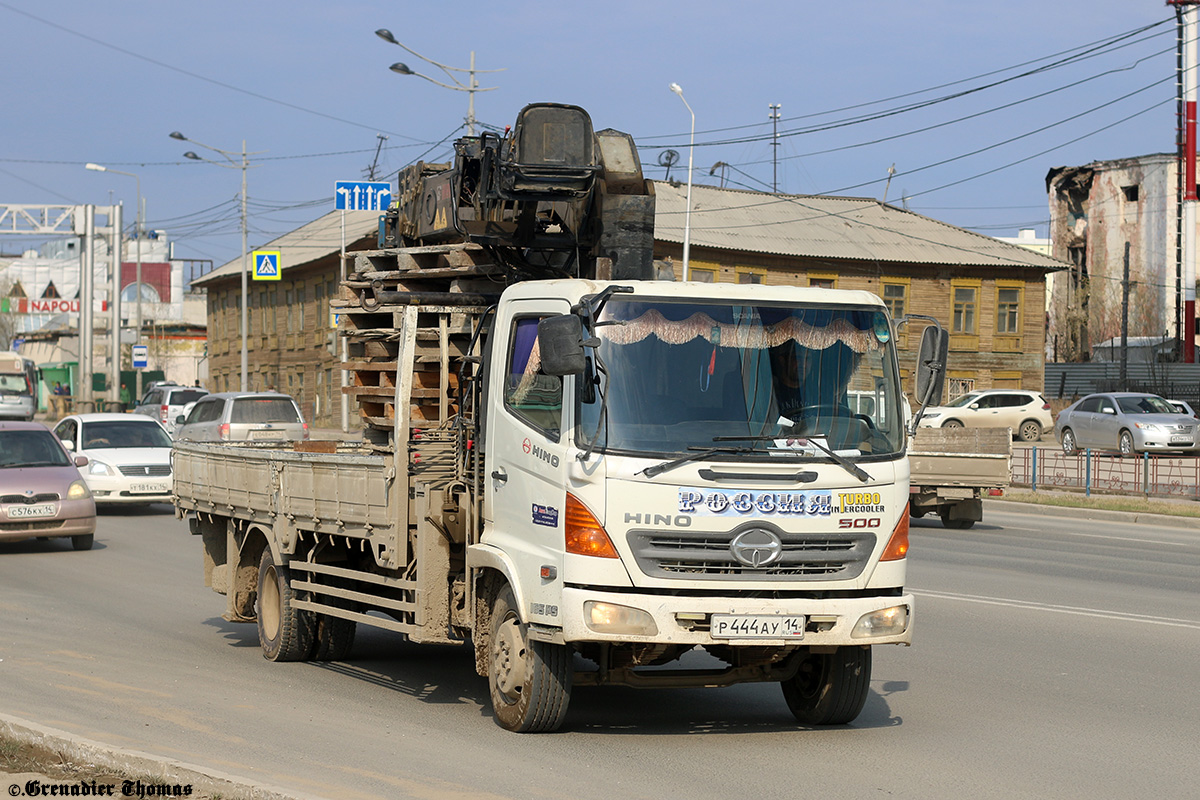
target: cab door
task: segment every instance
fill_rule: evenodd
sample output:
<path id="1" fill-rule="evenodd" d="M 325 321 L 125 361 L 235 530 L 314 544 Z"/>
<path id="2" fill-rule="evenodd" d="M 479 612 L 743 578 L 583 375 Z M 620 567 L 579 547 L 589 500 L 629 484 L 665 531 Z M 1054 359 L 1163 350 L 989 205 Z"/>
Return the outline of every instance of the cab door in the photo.
<path id="1" fill-rule="evenodd" d="M 548 316 L 568 313 L 569 307 L 565 300 L 544 299 L 512 302 L 498 314 L 490 357 L 484 460 L 485 470 L 484 542 L 498 547 L 510 556 L 525 586 L 539 586 L 540 567 L 551 566 L 562 572 L 567 452 L 571 440 L 566 428 L 563 377 L 545 375 L 540 369 L 540 351 L 537 345 L 537 322 Z M 525 614 L 543 617 L 526 606 Z M 557 607 L 547 622 L 556 623 Z M 540 610 L 547 604 L 535 603 Z"/>

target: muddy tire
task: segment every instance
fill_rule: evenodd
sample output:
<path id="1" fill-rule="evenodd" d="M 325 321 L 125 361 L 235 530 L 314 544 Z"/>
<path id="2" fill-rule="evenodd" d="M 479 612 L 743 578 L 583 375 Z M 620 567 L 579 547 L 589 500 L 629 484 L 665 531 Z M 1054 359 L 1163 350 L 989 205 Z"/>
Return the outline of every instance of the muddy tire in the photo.
<path id="1" fill-rule="evenodd" d="M 356 621 L 325 615 L 318 615 L 314 633 L 312 659 L 316 661 L 341 661 L 347 659 L 352 649 L 356 632 Z"/>
<path id="2" fill-rule="evenodd" d="M 1062 448 L 1065 455 L 1075 455 L 1079 453 L 1078 445 L 1073 431 L 1069 428 L 1065 428 L 1062 433 Z"/>
<path id="3" fill-rule="evenodd" d="M 277 662 L 306 660 L 312 651 L 315 623 L 312 613 L 294 608 L 293 603 L 297 599 L 290 585 L 290 571 L 286 566 L 274 564 L 269 546 L 263 552 L 259 565 L 258 588 L 255 605 L 259 638 L 264 658 Z"/>
<path id="4" fill-rule="evenodd" d="M 83 534 L 81 535 L 75 535 L 70 537 L 73 549 L 77 551 L 84 551 L 92 549 L 94 542 L 94 534 Z"/>
<path id="5" fill-rule="evenodd" d="M 1128 457 L 1137 455 L 1132 434 L 1127 430 L 1121 430 L 1118 441 L 1118 448 L 1122 457 Z"/>
<path id="6" fill-rule="evenodd" d="M 1022 422 L 1019 428 L 1018 433 L 1020 440 L 1027 442 L 1036 442 L 1040 440 L 1043 434 L 1043 430 L 1039 422 L 1032 420 L 1027 420 Z"/>
<path id="7" fill-rule="evenodd" d="M 943 526 L 949 529 L 960 529 L 964 530 L 973 527 L 975 520 L 965 519 L 955 519 L 951 518 L 949 509 L 941 509 L 939 513 Z"/>
<path id="8" fill-rule="evenodd" d="M 571 651 L 565 646 L 530 640 L 526 625 L 521 621 L 512 591 L 506 584 L 493 600 L 488 655 L 488 680 L 494 715 L 497 723 L 507 730 L 518 732 L 543 732 L 557 730 L 565 717 L 570 698 L 573 676 Z"/>
<path id="9" fill-rule="evenodd" d="M 844 646 L 829 654 L 810 653 L 805 656 L 795 676 L 780 683 L 789 709 L 800 723 L 810 725 L 842 725 L 852 722 L 861 712 L 869 693 L 872 660 L 870 647 Z"/>

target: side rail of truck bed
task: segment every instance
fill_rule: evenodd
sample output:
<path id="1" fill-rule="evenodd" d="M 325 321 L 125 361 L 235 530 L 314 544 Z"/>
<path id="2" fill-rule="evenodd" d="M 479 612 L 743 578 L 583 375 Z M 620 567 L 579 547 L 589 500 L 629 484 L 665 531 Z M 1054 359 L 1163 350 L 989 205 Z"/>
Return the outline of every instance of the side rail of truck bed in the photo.
<path id="1" fill-rule="evenodd" d="M 174 492 L 177 507 L 190 511 L 215 514 L 273 526 L 278 520 L 302 521 L 301 527 L 314 532 L 378 538 L 391 536 L 397 516 L 390 504 L 397 500 L 392 489 L 396 476 L 391 457 L 351 453 L 315 454 L 281 449 L 177 442 L 173 449 Z"/>

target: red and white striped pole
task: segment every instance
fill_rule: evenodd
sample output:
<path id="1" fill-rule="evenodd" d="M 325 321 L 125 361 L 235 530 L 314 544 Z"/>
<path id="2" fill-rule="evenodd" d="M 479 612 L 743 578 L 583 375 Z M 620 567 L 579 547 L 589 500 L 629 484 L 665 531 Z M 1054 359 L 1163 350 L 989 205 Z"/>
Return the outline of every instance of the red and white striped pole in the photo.
<path id="1" fill-rule="evenodd" d="M 1184 293 L 1183 338 L 1183 362 L 1196 363 L 1195 336 L 1196 314 L 1196 232 L 1197 176 L 1196 167 L 1197 145 L 1197 5 L 1193 2 L 1182 6 L 1184 63 L 1184 174 L 1183 221 L 1184 251 L 1182 280 Z"/>

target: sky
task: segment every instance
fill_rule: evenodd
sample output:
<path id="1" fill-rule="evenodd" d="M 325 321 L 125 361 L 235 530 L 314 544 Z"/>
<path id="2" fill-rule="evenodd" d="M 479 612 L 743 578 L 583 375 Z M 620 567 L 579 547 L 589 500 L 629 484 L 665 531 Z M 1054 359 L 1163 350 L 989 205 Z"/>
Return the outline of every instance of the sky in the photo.
<path id="1" fill-rule="evenodd" d="M 132 228 L 139 181 L 148 229 L 165 230 L 179 258 L 227 263 L 240 253 L 240 153 L 248 150 L 249 247 L 253 249 L 333 209 L 336 180 L 391 179 L 409 162 L 448 160 L 451 141 L 464 134 L 469 94 L 388 70 L 395 61 L 444 84 L 453 82 L 434 62 L 466 70 L 474 53 L 478 84 L 474 110 L 481 129 L 503 131 L 526 103 L 549 101 L 583 106 L 597 129 L 613 127 L 635 136 L 647 178 L 668 178 L 663 162 L 678 154 L 668 176 L 685 182 L 690 151 L 694 182 L 758 191 L 873 197 L 985 235 L 1014 236 L 1024 227 L 1048 235 L 1047 171 L 1057 166 L 1175 151 L 1175 11 L 1162 0 L 1010 0 L 992 4 L 942 0 L 730 2 L 657 0 L 580 3 L 383 2 L 379 0 L 208 0 L 204 3 L 72 0 L 1 0 L 0 204 L 124 204 L 125 226 Z M 0 254 L 18 254 L 38 240 L 3 234 Z M 89 161 L 137 176 L 85 171 Z M 374 35 L 382 27 L 418 56 Z M 190 150 L 227 166 L 185 159 Z M 668 88 L 679 83 L 686 103 Z"/>

